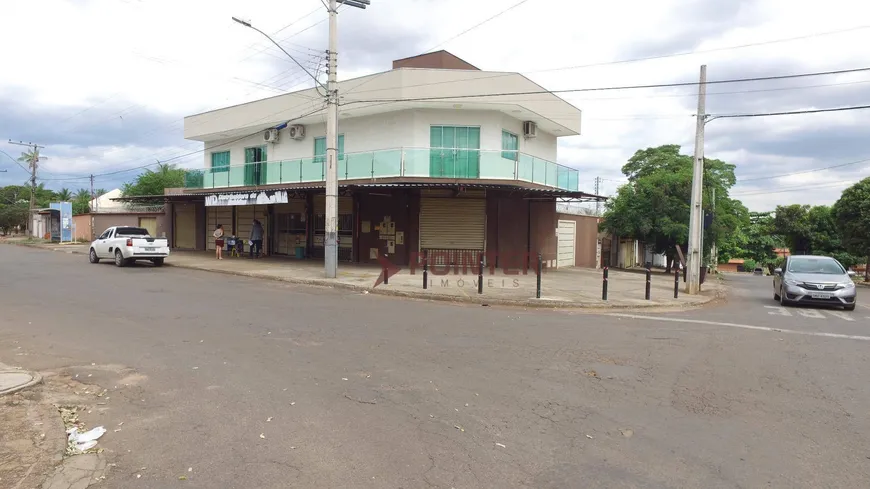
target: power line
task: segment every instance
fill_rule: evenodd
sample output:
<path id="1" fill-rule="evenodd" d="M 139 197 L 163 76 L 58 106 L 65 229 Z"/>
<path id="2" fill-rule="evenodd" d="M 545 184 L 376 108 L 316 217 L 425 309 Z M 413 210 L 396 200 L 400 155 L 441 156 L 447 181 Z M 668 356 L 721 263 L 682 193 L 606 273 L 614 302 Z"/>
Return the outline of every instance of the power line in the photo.
<path id="1" fill-rule="evenodd" d="M 644 57 L 588 64 L 528 71 L 522 71 L 521 74 L 528 74 L 570 70 L 604 66 L 667 58 L 745 48 L 778 43 L 781 43 L 854 31 L 870 28 L 870 25 L 856 27 L 794 37 L 747 44 L 702 50 Z M 411 86 L 422 86 L 463 82 L 468 80 L 460 79 Z M 478 80 L 483 79 L 504 77 L 513 75 L 517 73 L 509 72 L 478 78 Z M 389 90 L 401 87 L 389 87 L 385 88 L 356 92 L 360 93 Z M 383 72 L 374 76 L 376 77 L 389 72 Z M 358 86 L 350 91 L 357 91 Z M 400 88 L 408 88 L 409 86 L 404 86 Z"/>
<path id="2" fill-rule="evenodd" d="M 242 140 L 259 133 L 259 130 L 235 139 L 210 146 L 206 146 L 201 149 L 183 154 L 174 156 L 157 162 L 132 168 L 72 178 L 56 179 L 43 179 L 41 180 L 60 181 L 73 181 L 114 175 L 144 169 L 156 165 L 166 163 L 197 154 L 202 153 L 214 148 L 229 145 Z M 314 110 L 290 119 L 281 124 L 284 124 L 292 122 L 314 114 L 323 110 L 323 105 Z"/>
<path id="3" fill-rule="evenodd" d="M 845 181 L 834 182 L 823 184 L 805 185 L 793 187 L 787 187 L 777 190 L 770 190 L 732 194 L 731 197 L 743 197 L 761 195 L 807 190 L 814 190 L 819 188 L 823 188 L 853 184 L 856 180 L 843 180 Z"/>
<path id="4" fill-rule="evenodd" d="M 515 4 L 476 24 L 449 38 L 424 51 L 424 54 L 427 53 L 440 46 L 454 40 L 475 29 L 504 14 L 520 6 L 529 0 L 521 0 Z"/>
<path id="5" fill-rule="evenodd" d="M 741 178 L 736 182 L 739 184 L 746 182 L 780 178 L 790 176 L 811 173 L 858 164 L 868 162 L 870 162 L 870 158 L 864 159 L 830 166 L 789 173 L 769 176 L 745 179 Z"/>
<path id="6" fill-rule="evenodd" d="M 423 54 L 427 53 L 433 49 L 453 40 L 483 25 L 505 13 L 523 4 L 529 0 L 521 0 L 521 1 L 509 7 L 482 21 L 459 33 L 445 40 L 440 42 L 431 48 L 427 49 Z M 389 72 L 388 70 L 375 75 L 370 79 L 357 86 L 347 91 L 348 94 L 378 78 Z M 496 76 L 507 76 L 503 74 Z"/>
<path id="7" fill-rule="evenodd" d="M 499 93 L 465 94 L 450 96 L 416 97 L 401 99 L 379 99 L 346 101 L 344 105 L 356 103 L 381 102 L 395 102 L 441 100 L 506 96 L 536 95 L 549 94 L 609 91 L 660 88 L 689 87 L 698 86 L 700 82 L 684 82 L 615 86 L 580 88 L 576 89 L 546 90 L 507 92 Z M 710 85 L 751 82 L 779 80 L 862 72 L 870 71 L 870 67 L 794 74 L 706 81 L 705 85 Z"/>
<path id="8" fill-rule="evenodd" d="M 272 34 L 273 36 L 277 36 L 281 32 L 296 24 L 302 20 L 320 11 L 321 11 L 319 7 L 291 22 Z M 237 61 L 239 62 L 244 61 L 256 55 L 273 48 L 272 46 L 267 44 L 264 48 L 249 55 Z M 252 49 L 262 44 L 258 42 L 252 44 L 241 51 L 243 52 Z M 297 34 L 281 40 L 283 42 Z"/>
<path id="9" fill-rule="evenodd" d="M 570 70 L 620 64 L 691 55 L 716 52 L 781 43 L 782 43 L 849 32 L 870 28 L 870 25 L 864 25 L 855 27 L 830 31 L 774 40 L 715 48 L 685 52 L 666 54 L 612 61 L 545 69 L 529 71 L 523 73 L 539 73 Z"/>
<path id="10" fill-rule="evenodd" d="M 1 150 L 0 149 L 0 153 L 1 153 L 6 156 L 11 160 L 19 167 L 24 171 L 29 174 L 30 174 L 30 170 L 29 170 L 22 165 L 19 161 L 7 153 Z"/>
<path id="11" fill-rule="evenodd" d="M 790 111 L 759 113 L 733 114 L 725 115 L 716 115 L 715 118 L 740 118 L 765 117 L 787 115 L 806 114 L 819 113 L 836 112 L 867 109 L 870 109 L 870 105 L 861 105 L 857 106 L 851 106 L 832 108 Z"/>
<path id="12" fill-rule="evenodd" d="M 293 61 L 319 85 L 324 88 L 323 84 L 317 80 L 317 78 L 294 57 L 276 41 L 266 33 L 249 22 L 233 17 L 232 18 L 234 21 L 242 25 L 258 32 L 267 38 Z M 320 94 L 325 96 L 325 93 Z"/>

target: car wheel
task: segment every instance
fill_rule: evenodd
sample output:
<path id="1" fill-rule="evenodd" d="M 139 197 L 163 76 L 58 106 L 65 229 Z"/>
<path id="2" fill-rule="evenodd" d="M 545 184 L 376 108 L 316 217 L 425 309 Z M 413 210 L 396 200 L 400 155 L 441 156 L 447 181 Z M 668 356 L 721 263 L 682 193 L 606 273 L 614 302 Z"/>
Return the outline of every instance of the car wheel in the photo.
<path id="1" fill-rule="evenodd" d="M 773 297 L 775 301 L 780 301 L 781 297 L 780 295 L 774 287 L 774 292 Z"/>
<path id="2" fill-rule="evenodd" d="M 115 259 L 114 259 L 116 267 L 123 267 L 127 265 L 127 260 L 125 260 L 120 250 L 116 250 L 115 255 Z"/>
<path id="3" fill-rule="evenodd" d="M 783 306 L 789 306 L 791 303 L 786 297 L 785 291 L 781 288 L 780 287 L 779 296 L 780 304 Z"/>
<path id="4" fill-rule="evenodd" d="M 155 267 L 159 267 L 163 266 L 164 262 L 164 258 L 154 258 L 156 259 L 152 259 L 152 262 Z"/>
<path id="5" fill-rule="evenodd" d="M 94 249 L 92 248 L 89 253 L 89 262 L 93 264 L 97 264 L 100 261 Z"/>
<path id="6" fill-rule="evenodd" d="M 854 311 L 856 307 L 856 304 L 854 303 L 852 304 L 851 304 L 844 306 L 844 309 L 847 311 Z"/>

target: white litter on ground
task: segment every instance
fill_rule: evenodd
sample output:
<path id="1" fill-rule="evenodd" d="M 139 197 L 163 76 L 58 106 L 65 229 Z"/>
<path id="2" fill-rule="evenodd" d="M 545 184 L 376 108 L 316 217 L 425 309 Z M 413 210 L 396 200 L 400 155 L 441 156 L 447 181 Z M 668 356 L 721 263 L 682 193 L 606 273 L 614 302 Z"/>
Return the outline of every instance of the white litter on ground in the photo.
<path id="1" fill-rule="evenodd" d="M 79 433 L 77 427 L 74 427 L 68 430 L 68 441 L 73 444 L 74 444 L 76 449 L 82 452 L 93 448 L 97 445 L 97 441 L 106 431 L 105 427 L 100 426 L 83 433 Z"/>

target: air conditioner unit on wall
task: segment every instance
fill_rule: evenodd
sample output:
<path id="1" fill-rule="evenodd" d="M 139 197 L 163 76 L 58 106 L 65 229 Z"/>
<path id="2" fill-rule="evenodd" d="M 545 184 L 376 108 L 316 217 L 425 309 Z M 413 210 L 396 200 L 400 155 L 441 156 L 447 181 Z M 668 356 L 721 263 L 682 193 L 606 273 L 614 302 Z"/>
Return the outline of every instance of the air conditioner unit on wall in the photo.
<path id="1" fill-rule="evenodd" d="M 264 142 L 273 143 L 277 143 L 279 138 L 279 131 L 276 129 L 266 129 L 263 134 L 263 138 Z"/>
<path id="2" fill-rule="evenodd" d="M 537 135 L 537 127 L 535 122 L 531 121 L 525 121 L 523 124 L 523 134 L 525 138 L 535 138 Z"/>
<path id="3" fill-rule="evenodd" d="M 289 137 L 295 140 L 300 140 L 304 138 L 305 134 L 305 129 L 303 125 L 292 125 L 288 127 L 288 131 Z"/>

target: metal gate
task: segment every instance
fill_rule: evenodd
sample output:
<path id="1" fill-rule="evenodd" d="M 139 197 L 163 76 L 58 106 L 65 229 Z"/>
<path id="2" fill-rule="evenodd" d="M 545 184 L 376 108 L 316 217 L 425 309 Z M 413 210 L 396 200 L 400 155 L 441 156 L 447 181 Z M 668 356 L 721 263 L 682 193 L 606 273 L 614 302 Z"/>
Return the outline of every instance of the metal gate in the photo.
<path id="1" fill-rule="evenodd" d="M 338 196 L 338 260 L 348 262 L 353 261 L 353 233 L 354 227 L 353 204 L 353 198 L 348 196 Z M 312 246 L 312 256 L 323 259 L 325 252 L 324 248 L 325 232 L 325 194 L 314 195 L 314 226 Z"/>

